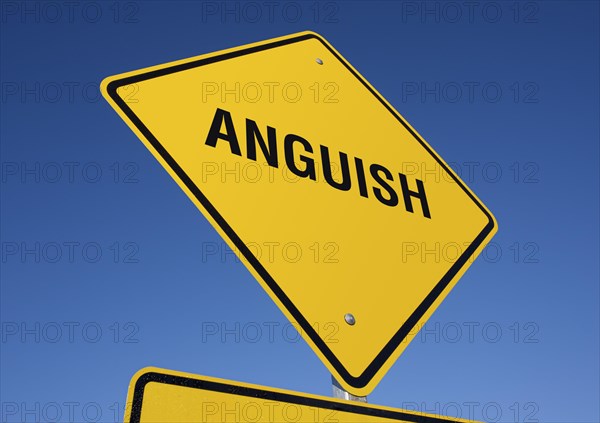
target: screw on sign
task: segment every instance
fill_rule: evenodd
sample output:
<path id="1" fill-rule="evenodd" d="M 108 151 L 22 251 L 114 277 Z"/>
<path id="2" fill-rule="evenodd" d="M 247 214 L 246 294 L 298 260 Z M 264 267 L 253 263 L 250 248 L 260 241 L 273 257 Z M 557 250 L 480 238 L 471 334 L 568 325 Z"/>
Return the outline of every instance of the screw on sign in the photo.
<path id="1" fill-rule="evenodd" d="M 101 86 L 102 94 L 208 220 L 290 320 L 302 328 L 302 335 L 344 389 L 356 396 L 365 396 L 372 390 L 417 333 L 413 330 L 427 320 L 498 229 L 495 219 L 479 199 L 392 106 L 325 39 L 310 31 L 121 74 L 105 79 Z M 300 245 L 311 245 L 324 238 L 337 244 L 336 264 L 310 260 L 294 262 L 279 257 L 269 261 L 255 255 L 247 244 L 285 243 L 292 240 Z M 203 96 L 202 81 L 210 81 L 229 90 L 252 83 L 261 86 L 294 82 L 300 93 L 292 100 L 283 98 L 231 96 Z M 455 243 L 466 246 L 454 260 L 402 260 L 402 243 L 408 241 L 429 245 Z M 238 178 L 233 182 L 208 177 L 204 172 L 208 164 L 221 163 L 228 169 L 237 169 L 254 162 L 274 170 L 268 178 Z M 312 95 L 301 95 L 302 87 L 322 86 L 335 80 L 337 90 L 335 102 L 315 102 Z M 313 327 L 326 321 L 338 324 L 337 343 L 326 343 Z M 437 166 L 443 177 L 424 181 L 415 176 Z M 402 173 L 406 163 L 419 167 L 410 174 Z M 285 173 L 297 176 L 294 180 L 284 177 Z"/>

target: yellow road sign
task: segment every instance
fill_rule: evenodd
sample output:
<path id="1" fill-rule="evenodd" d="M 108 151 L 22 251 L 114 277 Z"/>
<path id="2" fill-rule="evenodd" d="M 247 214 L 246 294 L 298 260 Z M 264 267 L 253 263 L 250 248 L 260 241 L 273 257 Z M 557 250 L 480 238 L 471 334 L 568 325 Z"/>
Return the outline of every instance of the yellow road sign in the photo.
<path id="1" fill-rule="evenodd" d="M 299 325 L 302 335 L 346 390 L 360 396 L 370 392 L 496 231 L 496 222 L 485 206 L 393 107 L 328 43 L 317 34 L 305 32 L 105 78 L 101 86 L 104 96 L 236 253 L 288 318 Z"/>
<path id="2" fill-rule="evenodd" d="M 127 404 L 124 423 L 224 423 L 228 422 L 293 423 L 323 423 L 336 422 L 341 423 L 402 422 L 429 423 L 470 422 L 463 419 L 435 415 L 330 398 L 190 374 L 155 368 L 146 368 L 141 370 L 133 377 L 129 387 Z"/>

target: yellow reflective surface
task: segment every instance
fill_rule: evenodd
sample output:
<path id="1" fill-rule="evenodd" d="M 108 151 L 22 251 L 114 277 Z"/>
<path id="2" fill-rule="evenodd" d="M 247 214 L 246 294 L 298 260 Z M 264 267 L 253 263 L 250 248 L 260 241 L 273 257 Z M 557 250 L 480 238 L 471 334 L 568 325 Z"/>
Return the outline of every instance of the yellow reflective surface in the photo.
<path id="1" fill-rule="evenodd" d="M 356 395 L 368 395 L 458 279 L 497 230 L 495 222 L 488 210 L 388 103 L 318 34 L 302 33 L 106 78 L 102 85 L 102 93 L 227 242 L 290 320 L 301 324 L 304 338 L 345 388 Z M 349 326 L 343 317 L 350 312 L 357 323 Z"/>

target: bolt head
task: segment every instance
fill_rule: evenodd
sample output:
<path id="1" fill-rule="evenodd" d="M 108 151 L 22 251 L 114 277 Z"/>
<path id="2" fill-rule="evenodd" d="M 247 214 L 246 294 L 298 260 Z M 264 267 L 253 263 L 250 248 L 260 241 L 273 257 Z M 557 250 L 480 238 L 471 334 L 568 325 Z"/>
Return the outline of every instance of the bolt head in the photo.
<path id="1" fill-rule="evenodd" d="M 351 313 L 347 313 L 346 315 L 345 313 L 344 319 L 347 324 L 352 326 L 353 325 L 356 323 L 356 319 L 355 318 Z"/>

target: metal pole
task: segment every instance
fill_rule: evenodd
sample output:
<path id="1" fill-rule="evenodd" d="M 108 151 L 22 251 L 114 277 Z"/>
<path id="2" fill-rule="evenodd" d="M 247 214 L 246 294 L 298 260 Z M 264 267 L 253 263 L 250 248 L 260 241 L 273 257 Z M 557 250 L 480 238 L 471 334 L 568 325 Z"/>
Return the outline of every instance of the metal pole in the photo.
<path id="1" fill-rule="evenodd" d="M 355 401 L 367 403 L 367 397 L 356 396 L 344 390 L 334 377 L 332 376 L 332 380 L 333 396 L 336 398 L 342 399 L 350 401 Z"/>

